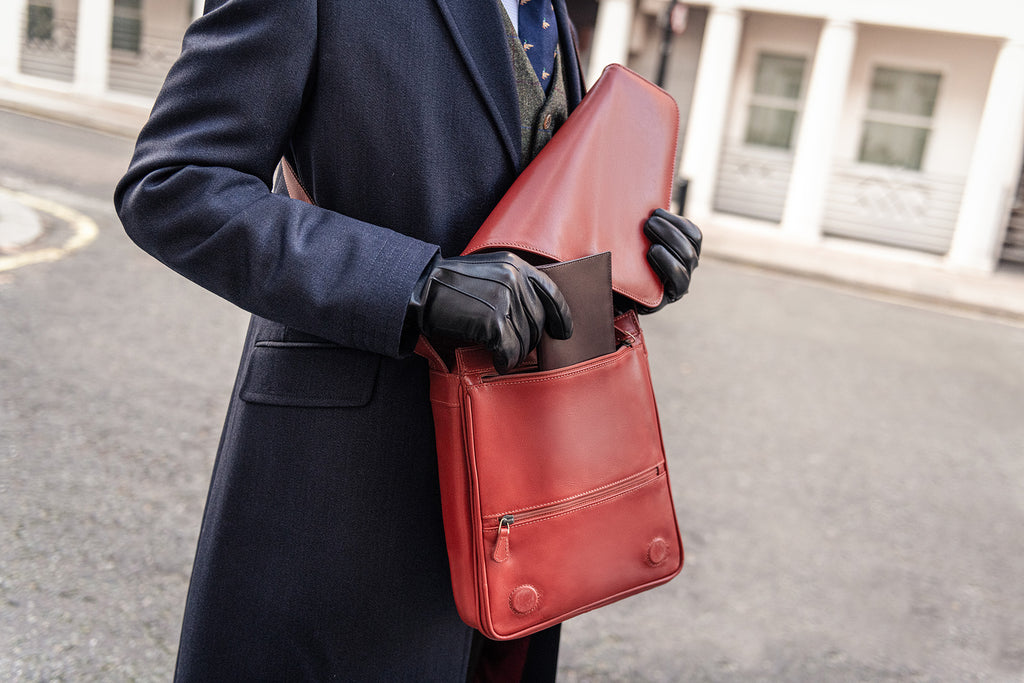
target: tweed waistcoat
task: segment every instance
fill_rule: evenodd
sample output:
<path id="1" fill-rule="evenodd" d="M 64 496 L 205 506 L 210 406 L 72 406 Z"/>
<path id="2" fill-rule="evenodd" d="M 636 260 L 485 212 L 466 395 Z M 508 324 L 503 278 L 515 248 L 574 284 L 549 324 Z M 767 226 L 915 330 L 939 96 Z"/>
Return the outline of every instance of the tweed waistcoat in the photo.
<path id="1" fill-rule="evenodd" d="M 520 171 L 541 151 L 568 115 L 568 104 L 564 78 L 563 61 L 559 50 L 556 54 L 552 77 L 553 81 L 547 94 L 540 84 L 515 29 L 504 10 L 503 13 L 507 40 L 511 53 L 516 79 L 520 115 L 522 155 Z"/>

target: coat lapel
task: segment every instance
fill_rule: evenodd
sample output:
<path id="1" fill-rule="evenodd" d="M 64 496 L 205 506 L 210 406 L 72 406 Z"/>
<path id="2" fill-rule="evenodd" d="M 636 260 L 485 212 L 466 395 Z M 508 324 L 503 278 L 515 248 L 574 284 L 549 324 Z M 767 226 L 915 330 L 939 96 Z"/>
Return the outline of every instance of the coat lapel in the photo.
<path id="1" fill-rule="evenodd" d="M 436 0 L 457 47 L 498 131 L 513 164 L 518 167 L 520 151 L 519 113 L 514 71 L 506 47 L 501 8 L 497 0 Z"/>
<path id="2" fill-rule="evenodd" d="M 514 71 L 510 57 L 505 47 L 502 12 L 498 0 L 436 0 L 444 20 L 497 129 L 512 162 L 517 168 L 521 154 L 519 108 Z M 553 0 L 560 30 L 560 41 L 570 110 L 574 109 L 583 96 L 584 82 L 578 57 L 575 32 L 570 21 L 564 0 Z"/>

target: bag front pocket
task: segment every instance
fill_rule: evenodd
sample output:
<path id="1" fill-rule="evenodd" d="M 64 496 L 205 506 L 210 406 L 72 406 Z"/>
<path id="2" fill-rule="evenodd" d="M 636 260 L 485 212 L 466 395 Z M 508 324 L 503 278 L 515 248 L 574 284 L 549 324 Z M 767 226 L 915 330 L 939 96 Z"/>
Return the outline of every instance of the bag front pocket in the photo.
<path id="1" fill-rule="evenodd" d="M 677 574 L 682 565 L 682 550 L 674 517 L 666 472 L 663 463 L 602 487 L 542 506 L 490 515 L 483 519 L 483 570 L 486 575 L 491 628 L 499 635 L 506 636 L 549 619 L 554 623 L 663 582 Z M 550 571 L 561 566 L 565 571 Z"/>
<path id="2" fill-rule="evenodd" d="M 475 463 L 474 482 L 480 494 L 479 509 L 484 513 L 537 506 L 606 485 L 663 462 L 664 454 L 656 406 L 643 347 L 623 347 L 614 353 L 568 369 L 506 376 L 466 388 L 465 429 L 470 460 Z"/>

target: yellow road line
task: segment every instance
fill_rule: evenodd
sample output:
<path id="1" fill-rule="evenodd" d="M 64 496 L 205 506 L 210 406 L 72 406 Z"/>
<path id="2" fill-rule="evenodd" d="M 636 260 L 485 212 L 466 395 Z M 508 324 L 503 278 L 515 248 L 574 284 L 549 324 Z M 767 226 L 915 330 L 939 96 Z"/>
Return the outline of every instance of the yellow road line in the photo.
<path id="1" fill-rule="evenodd" d="M 91 243 L 98 236 L 98 226 L 92 219 L 77 211 L 54 201 L 25 193 L 0 187 L 0 193 L 13 200 L 38 211 L 49 214 L 67 223 L 72 230 L 72 234 L 61 246 L 46 248 L 15 254 L 0 256 L 0 272 L 11 270 L 28 265 L 55 261 Z"/>

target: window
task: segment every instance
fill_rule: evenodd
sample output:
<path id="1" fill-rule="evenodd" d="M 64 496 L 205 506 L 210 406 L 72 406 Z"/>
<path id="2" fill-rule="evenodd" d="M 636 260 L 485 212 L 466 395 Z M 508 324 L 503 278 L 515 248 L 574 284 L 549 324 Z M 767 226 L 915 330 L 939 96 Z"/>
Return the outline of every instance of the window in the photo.
<path id="1" fill-rule="evenodd" d="M 929 136 L 941 78 L 940 74 L 879 67 L 875 68 L 861 142 L 859 158 L 862 162 L 901 167 L 913 170 L 920 170 Z"/>
<path id="2" fill-rule="evenodd" d="M 54 9 L 53 2 L 37 1 L 28 3 L 27 10 L 26 37 L 29 42 L 42 41 L 52 41 L 54 37 Z"/>
<path id="3" fill-rule="evenodd" d="M 753 93 L 749 110 L 745 139 L 746 144 L 791 149 L 802 91 L 806 60 L 802 57 L 765 53 L 760 53 L 758 60 Z"/>
<path id="4" fill-rule="evenodd" d="M 139 53 L 141 42 L 141 0 L 114 0 L 111 41 L 111 48 Z"/>

